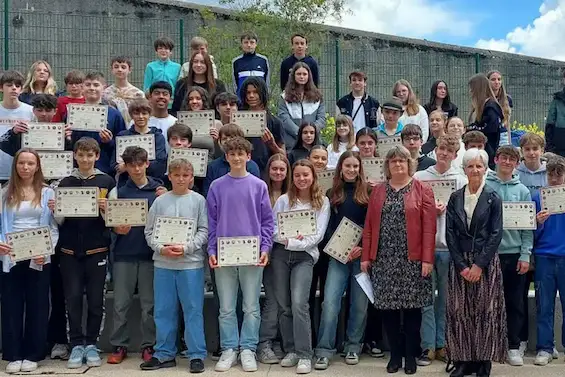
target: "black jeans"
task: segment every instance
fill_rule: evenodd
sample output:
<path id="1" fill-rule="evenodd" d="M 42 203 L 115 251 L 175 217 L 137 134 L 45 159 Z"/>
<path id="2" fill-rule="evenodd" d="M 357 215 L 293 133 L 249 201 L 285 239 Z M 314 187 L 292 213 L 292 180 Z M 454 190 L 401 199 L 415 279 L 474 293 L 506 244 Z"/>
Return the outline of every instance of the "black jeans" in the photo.
<path id="1" fill-rule="evenodd" d="M 369 302 L 367 317 L 367 325 L 365 330 L 364 343 L 376 342 L 379 347 L 383 348 L 383 330 L 382 311 L 378 310 Z"/>
<path id="2" fill-rule="evenodd" d="M 60 268 L 60 254 L 56 254 L 51 256 L 50 288 L 51 310 L 49 318 L 48 333 L 47 341 L 50 348 L 55 344 L 68 344 L 67 331 L 67 319 L 63 283 Z"/>
<path id="3" fill-rule="evenodd" d="M 420 346 L 419 343 L 419 334 L 421 323 L 421 308 L 413 308 L 415 309 L 385 310 L 381 310 L 383 325 L 390 348 L 391 355 L 390 362 L 401 366 L 402 360 L 403 354 L 407 365 L 416 365 L 415 360 L 419 353 Z"/>
<path id="4" fill-rule="evenodd" d="M 499 254 L 503 278 L 504 292 L 507 317 L 507 329 L 509 349 L 519 349 L 521 339 L 520 337 L 524 322 L 526 319 L 524 309 L 524 287 L 526 284 L 526 274 L 521 275 L 517 273 L 516 269 L 520 254 Z"/>
<path id="5" fill-rule="evenodd" d="M 324 294 L 330 258 L 328 254 L 322 252 L 324 245 L 320 244 L 318 248 L 320 251 L 320 255 L 318 260 L 313 269 L 312 282 L 310 287 L 309 304 L 312 339 L 313 346 L 315 347 L 318 339 L 318 330 L 321 313 L 321 306 L 324 300 Z M 316 295 L 318 287 L 320 294 L 317 306 L 316 304 Z"/>
<path id="6" fill-rule="evenodd" d="M 104 304 L 105 286 L 107 263 L 107 253 L 98 253 L 78 258 L 72 255 L 61 254 L 60 263 L 69 323 L 69 331 L 70 343 L 72 347 L 79 345 L 95 345 L 102 329 L 102 323 L 104 315 Z M 86 331 L 84 334 L 82 325 L 83 311 L 83 295 L 86 290 L 87 305 Z"/>

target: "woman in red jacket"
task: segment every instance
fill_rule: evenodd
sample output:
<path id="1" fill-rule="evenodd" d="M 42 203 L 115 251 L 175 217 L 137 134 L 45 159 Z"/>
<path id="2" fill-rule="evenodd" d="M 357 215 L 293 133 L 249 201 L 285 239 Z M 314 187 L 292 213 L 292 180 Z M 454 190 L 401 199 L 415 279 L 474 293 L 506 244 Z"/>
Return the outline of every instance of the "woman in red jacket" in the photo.
<path id="1" fill-rule="evenodd" d="M 396 146 L 387 153 L 384 166 L 387 182 L 374 187 L 371 196 L 363 234 L 362 270 L 370 273 L 374 291 L 375 307 L 382 311 L 383 323 L 391 351 L 391 357 L 387 367 L 387 373 L 396 373 L 402 366 L 402 355 L 405 357 L 404 369 L 406 374 L 414 374 L 416 370 L 416 362 L 422 307 L 432 304 L 432 286 L 431 275 L 434 259 L 436 224 L 437 213 L 432 189 L 426 184 L 412 178 L 417 162 L 412 159 L 408 150 L 402 146 Z M 406 341 L 404 350 L 401 334 L 401 317 L 404 318 L 403 327 Z"/>

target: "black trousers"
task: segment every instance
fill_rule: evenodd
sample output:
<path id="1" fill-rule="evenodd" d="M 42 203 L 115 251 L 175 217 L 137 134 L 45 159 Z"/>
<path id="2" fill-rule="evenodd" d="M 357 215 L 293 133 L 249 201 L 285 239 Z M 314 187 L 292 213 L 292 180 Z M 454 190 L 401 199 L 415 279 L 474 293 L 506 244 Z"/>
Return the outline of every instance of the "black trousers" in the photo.
<path id="1" fill-rule="evenodd" d="M 383 344 L 383 331 L 382 312 L 376 309 L 373 305 L 369 303 L 367 317 L 367 325 L 365 330 L 364 343 L 376 342 L 382 350 Z"/>
<path id="2" fill-rule="evenodd" d="M 419 334 L 421 323 L 421 308 L 414 308 L 416 309 L 384 310 L 381 311 L 383 325 L 390 348 L 391 357 L 389 362 L 401 365 L 402 357 L 405 357 L 406 364 L 416 366 L 415 362 L 416 358 L 419 354 L 420 345 L 419 344 Z"/>
<path id="3" fill-rule="evenodd" d="M 104 315 L 104 304 L 105 286 L 107 262 L 107 253 L 98 253 L 78 258 L 72 255 L 61 254 L 60 259 L 60 264 L 68 317 L 70 343 L 72 347 L 79 345 L 95 345 L 100 335 L 102 323 Z M 83 295 L 86 291 L 87 309 L 86 332 L 83 332 L 82 320 L 83 316 Z"/>
<path id="4" fill-rule="evenodd" d="M 312 281 L 310 289 L 309 303 L 312 337 L 312 346 L 315 347 L 318 339 L 318 329 L 320 321 L 321 311 L 321 306 L 323 302 L 325 285 L 329 266 L 330 256 L 324 252 L 320 252 L 319 258 L 313 269 Z M 320 294 L 318 304 L 316 306 L 316 293 L 319 287 Z M 319 244 L 319 250 L 322 250 L 325 245 Z"/>
<path id="5" fill-rule="evenodd" d="M 534 271 L 529 271 L 526 275 L 525 282 L 523 293 L 523 301 L 524 319 L 520 333 L 520 341 L 527 342 L 529 337 L 529 291 L 530 285 L 534 280 Z"/>
<path id="6" fill-rule="evenodd" d="M 51 309 L 49 318 L 48 333 L 47 341 L 50 349 L 55 344 L 68 344 L 67 331 L 67 319 L 63 283 L 60 268 L 60 254 L 51 255 L 50 282 L 50 295 Z"/>
<path id="7" fill-rule="evenodd" d="M 520 345 L 521 337 L 520 337 L 523 326 L 526 319 L 524 309 L 524 288 L 527 278 L 525 274 L 521 275 L 517 273 L 516 269 L 520 255 L 518 254 L 499 254 L 503 278 L 504 292 L 507 317 L 507 329 L 509 349 L 518 349 Z"/>
<path id="8" fill-rule="evenodd" d="M 26 360 L 38 362 L 45 358 L 45 346 L 47 339 L 47 331 L 49 311 L 49 294 L 50 268 L 49 264 L 44 265 L 42 272 L 29 268 L 30 261 L 18 262 L 8 273 L 2 273 L 1 311 L 3 359 L 9 361 Z"/>

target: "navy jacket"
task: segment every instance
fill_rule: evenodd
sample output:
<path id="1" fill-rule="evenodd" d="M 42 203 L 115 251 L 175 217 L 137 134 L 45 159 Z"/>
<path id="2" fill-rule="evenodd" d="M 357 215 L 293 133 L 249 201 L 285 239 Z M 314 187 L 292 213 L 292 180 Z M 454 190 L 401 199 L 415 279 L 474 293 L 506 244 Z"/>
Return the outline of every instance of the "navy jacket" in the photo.
<path id="1" fill-rule="evenodd" d="M 376 128 L 378 125 L 378 120 L 377 118 L 380 105 L 378 101 L 369 95 L 365 94 L 362 98 L 361 101 L 363 105 L 363 111 L 360 109 L 356 116 L 356 117 L 363 116 L 365 117 L 365 123 L 366 127 L 372 128 Z M 353 118 L 357 109 L 353 109 L 354 103 L 354 97 L 352 93 L 349 94 L 341 98 L 337 101 L 337 106 L 340 110 L 340 114 L 347 115 Z"/>
<path id="2" fill-rule="evenodd" d="M 308 55 L 302 59 L 298 59 L 293 55 L 291 55 L 282 61 L 280 71 L 280 79 L 281 91 L 285 89 L 291 71 L 294 65 L 298 62 L 303 62 L 307 64 L 312 72 L 312 77 L 315 85 L 319 88 L 319 69 L 317 61 L 313 57 Z"/>
<path id="3" fill-rule="evenodd" d="M 241 89 L 243 82 L 247 77 L 254 76 L 263 78 L 269 87 L 270 81 L 269 76 L 270 72 L 268 58 L 263 55 L 255 53 L 245 53 L 238 56 L 232 60 L 232 75 L 235 92 L 242 101 Z"/>
<path id="4" fill-rule="evenodd" d="M 489 99 L 484 106 L 483 113 L 481 119 L 478 119 L 473 123 L 467 126 L 467 131 L 475 130 L 480 131 L 487 137 L 487 143 L 485 146 L 485 150 L 489 156 L 489 167 L 494 170 L 495 168 L 494 157 L 500 141 L 500 128 L 503 123 L 504 117 L 502 110 L 497 101 L 493 99 Z"/>
<path id="5" fill-rule="evenodd" d="M 230 167 L 224 155 L 216 159 L 209 163 L 207 169 L 207 173 L 203 184 L 202 195 L 206 198 L 211 184 L 213 181 L 229 173 L 230 171 Z M 246 164 L 246 168 L 249 173 L 261 179 L 259 169 L 257 164 L 253 160 L 249 160 Z"/>

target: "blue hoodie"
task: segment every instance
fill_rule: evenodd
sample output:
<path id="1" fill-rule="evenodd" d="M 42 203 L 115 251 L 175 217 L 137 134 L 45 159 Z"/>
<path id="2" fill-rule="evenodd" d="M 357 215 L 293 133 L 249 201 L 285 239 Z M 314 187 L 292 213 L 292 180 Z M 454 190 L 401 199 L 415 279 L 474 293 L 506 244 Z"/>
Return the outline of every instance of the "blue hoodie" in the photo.
<path id="1" fill-rule="evenodd" d="M 561 237 L 562 237 L 565 227 L 565 214 L 551 214 L 543 224 L 538 223 L 534 238 L 534 254 L 539 255 L 553 257 L 565 257 L 565 243 Z M 537 192 L 533 198 L 536 204 L 537 212 L 541 211 L 539 192 Z"/>
<path id="2" fill-rule="evenodd" d="M 547 180 L 546 167 L 547 163 L 542 161 L 540 168 L 535 171 L 529 170 L 522 161 L 516 169 L 518 173 L 521 183 L 529 189 L 532 196 L 539 191 L 540 187 L 545 187 L 548 185 Z"/>
<path id="3" fill-rule="evenodd" d="M 501 198 L 503 202 L 532 202 L 530 193 L 526 186 L 521 183 L 517 175 L 513 175 L 512 179 L 504 182 L 497 176 L 496 172 L 490 171 L 486 177 L 486 184 L 495 191 Z M 515 254 L 520 253 L 519 261 L 530 262 L 530 257 L 533 244 L 533 231 L 529 230 L 503 230 L 502 240 L 499 247 L 499 254 Z"/>

